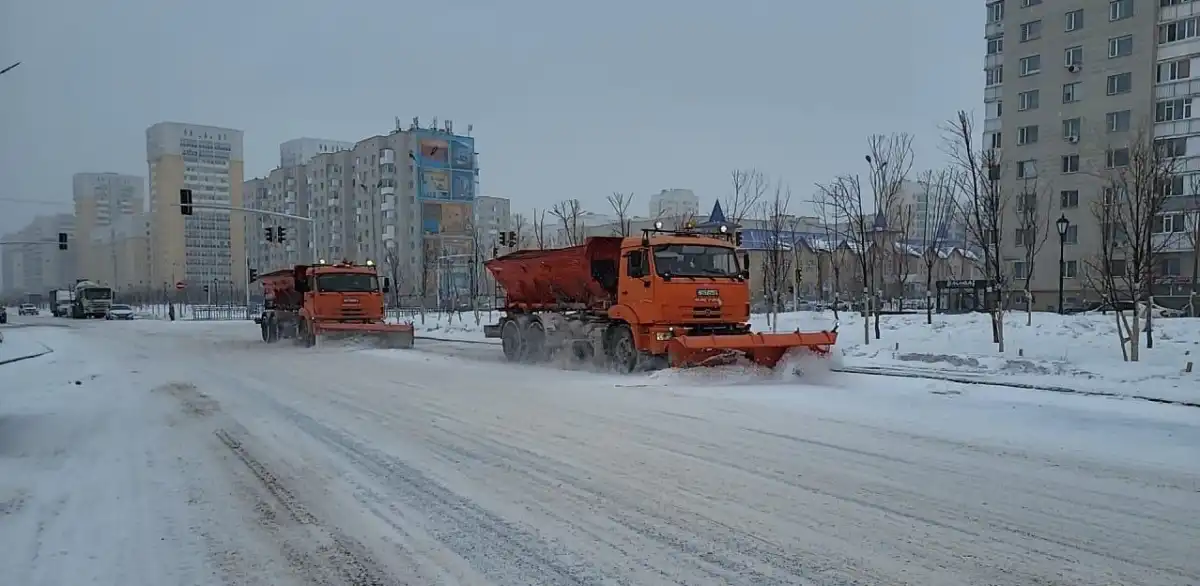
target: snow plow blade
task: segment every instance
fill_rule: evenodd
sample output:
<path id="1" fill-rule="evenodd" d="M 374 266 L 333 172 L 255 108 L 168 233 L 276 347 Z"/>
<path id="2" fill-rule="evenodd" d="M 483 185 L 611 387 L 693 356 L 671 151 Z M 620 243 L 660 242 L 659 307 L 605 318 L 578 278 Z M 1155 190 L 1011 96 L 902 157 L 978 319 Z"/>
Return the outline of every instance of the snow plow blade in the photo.
<path id="1" fill-rule="evenodd" d="M 374 323 L 370 324 L 337 322 L 318 323 L 314 327 L 314 334 L 320 339 L 359 339 L 372 341 L 382 348 L 406 349 L 414 347 L 415 337 L 415 332 L 412 324 L 392 324 Z"/>
<path id="2" fill-rule="evenodd" d="M 768 368 L 774 368 L 789 351 L 797 348 L 821 356 L 827 355 L 837 339 L 837 331 L 802 332 L 798 331 L 787 333 L 753 333 L 729 335 L 687 335 L 674 338 L 668 342 L 668 361 L 671 368 L 683 368 L 726 365 L 743 359 Z"/>

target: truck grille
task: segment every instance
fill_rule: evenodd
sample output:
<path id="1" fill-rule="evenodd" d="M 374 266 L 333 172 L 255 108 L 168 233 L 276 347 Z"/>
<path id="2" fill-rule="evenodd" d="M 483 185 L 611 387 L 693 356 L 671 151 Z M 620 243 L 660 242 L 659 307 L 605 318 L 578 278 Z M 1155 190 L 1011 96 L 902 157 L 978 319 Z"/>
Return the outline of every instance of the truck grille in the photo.
<path id="1" fill-rule="evenodd" d="M 692 312 L 692 318 L 706 319 L 721 318 L 721 308 L 717 307 L 693 307 Z"/>
<path id="2" fill-rule="evenodd" d="M 365 311 L 361 308 L 351 307 L 342 307 L 340 316 L 345 319 L 364 319 L 366 315 Z"/>

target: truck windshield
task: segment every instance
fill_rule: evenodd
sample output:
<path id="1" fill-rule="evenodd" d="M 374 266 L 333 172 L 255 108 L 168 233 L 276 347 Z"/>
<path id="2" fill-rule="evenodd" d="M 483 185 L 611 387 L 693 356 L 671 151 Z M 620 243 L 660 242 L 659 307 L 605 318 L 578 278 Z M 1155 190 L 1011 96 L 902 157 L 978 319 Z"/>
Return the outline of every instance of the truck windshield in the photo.
<path id="1" fill-rule="evenodd" d="M 82 293 L 84 299 L 89 300 L 104 299 L 108 299 L 112 297 L 112 290 L 107 288 L 90 288 L 88 289 L 84 289 Z"/>
<path id="2" fill-rule="evenodd" d="M 735 276 L 739 273 L 737 257 L 732 248 L 717 246 L 670 244 L 657 246 L 654 250 L 655 269 L 658 275 L 667 277 L 680 276 Z"/>
<path id="3" fill-rule="evenodd" d="M 333 273 L 318 275 L 316 279 L 317 292 L 373 292 L 378 291 L 378 284 L 376 275 L 360 273 Z"/>

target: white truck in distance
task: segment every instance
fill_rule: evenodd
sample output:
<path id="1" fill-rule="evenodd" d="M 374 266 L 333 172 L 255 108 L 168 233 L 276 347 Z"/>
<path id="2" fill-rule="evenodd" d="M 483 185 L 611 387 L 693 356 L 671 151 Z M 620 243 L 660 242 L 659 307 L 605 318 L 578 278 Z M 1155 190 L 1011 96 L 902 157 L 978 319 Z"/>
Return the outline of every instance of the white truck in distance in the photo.
<path id="1" fill-rule="evenodd" d="M 52 292 L 49 302 L 52 315 L 56 317 L 66 317 L 71 313 L 74 296 L 73 290 L 67 289 L 57 289 Z"/>
<path id="2" fill-rule="evenodd" d="M 74 300 L 72 304 L 71 317 L 75 319 L 92 318 L 105 318 L 111 306 L 113 298 L 113 289 L 89 280 L 82 279 L 76 282 L 74 289 Z"/>

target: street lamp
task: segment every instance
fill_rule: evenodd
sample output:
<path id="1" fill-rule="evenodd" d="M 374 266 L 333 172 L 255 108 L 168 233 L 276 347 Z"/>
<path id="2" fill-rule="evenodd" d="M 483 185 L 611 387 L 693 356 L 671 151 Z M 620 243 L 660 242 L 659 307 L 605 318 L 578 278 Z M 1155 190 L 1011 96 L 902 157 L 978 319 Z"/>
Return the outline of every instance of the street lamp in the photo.
<path id="1" fill-rule="evenodd" d="M 1065 267 L 1064 254 L 1066 235 L 1071 222 L 1063 214 L 1055 223 L 1056 228 L 1060 239 L 1059 262 L 1058 281 L 1058 312 L 1061 316 L 1064 312 L 1064 287 Z"/>

